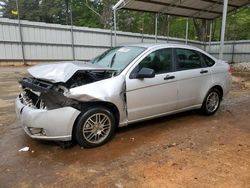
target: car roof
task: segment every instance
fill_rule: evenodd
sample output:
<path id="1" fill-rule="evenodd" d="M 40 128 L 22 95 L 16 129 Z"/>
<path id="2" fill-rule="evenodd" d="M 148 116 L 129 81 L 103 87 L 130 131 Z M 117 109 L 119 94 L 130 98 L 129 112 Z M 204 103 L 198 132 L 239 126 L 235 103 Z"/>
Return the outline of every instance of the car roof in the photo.
<path id="1" fill-rule="evenodd" d="M 136 44 L 128 44 L 124 45 L 124 47 L 126 46 L 130 46 L 143 47 L 149 49 L 157 48 L 160 47 L 164 48 L 164 47 L 168 48 L 166 47 L 179 48 L 185 48 L 192 49 L 201 50 L 198 48 L 193 46 L 181 44 L 165 43 L 140 43 Z"/>

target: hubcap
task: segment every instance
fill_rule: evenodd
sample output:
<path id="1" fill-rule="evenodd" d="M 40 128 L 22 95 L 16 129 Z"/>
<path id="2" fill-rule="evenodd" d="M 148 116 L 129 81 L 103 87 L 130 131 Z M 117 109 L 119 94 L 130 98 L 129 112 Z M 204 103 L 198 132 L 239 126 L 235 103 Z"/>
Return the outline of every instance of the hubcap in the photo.
<path id="1" fill-rule="evenodd" d="M 218 108 L 219 104 L 219 96 L 217 92 L 211 92 L 208 96 L 206 101 L 206 105 L 207 109 L 209 112 L 213 112 Z"/>
<path id="2" fill-rule="evenodd" d="M 111 128 L 111 121 L 109 117 L 106 114 L 102 113 L 96 113 L 88 118 L 85 122 L 84 126 L 83 127 L 83 135 L 86 140 L 91 143 L 97 144 L 102 142 L 102 141 L 106 139 L 110 132 Z"/>

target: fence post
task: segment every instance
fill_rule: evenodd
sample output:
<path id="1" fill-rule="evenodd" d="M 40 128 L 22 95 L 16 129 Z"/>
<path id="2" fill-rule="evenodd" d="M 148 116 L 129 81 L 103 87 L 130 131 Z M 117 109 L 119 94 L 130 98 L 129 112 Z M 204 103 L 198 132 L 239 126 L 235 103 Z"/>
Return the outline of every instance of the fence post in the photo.
<path id="1" fill-rule="evenodd" d="M 232 63 L 234 63 L 234 59 L 235 45 L 235 39 L 233 43 L 232 46 L 233 44 L 232 49 L 232 60 L 231 58 Z"/>
<path id="2" fill-rule="evenodd" d="M 113 45 L 113 31 L 112 33 L 113 27 L 111 25 L 110 32 L 110 46 L 112 49 Z"/>
<path id="3" fill-rule="evenodd" d="M 141 43 L 145 42 L 144 41 L 144 36 L 142 31 L 141 33 Z"/>
<path id="4" fill-rule="evenodd" d="M 168 15 L 167 22 L 167 44 L 169 41 L 169 39 L 170 35 L 169 37 L 170 33 L 170 15 Z"/>
<path id="5" fill-rule="evenodd" d="M 72 57 L 74 61 L 75 59 L 75 55 L 74 42 L 74 38 L 73 27 L 71 24 L 71 39 L 72 53 Z"/>

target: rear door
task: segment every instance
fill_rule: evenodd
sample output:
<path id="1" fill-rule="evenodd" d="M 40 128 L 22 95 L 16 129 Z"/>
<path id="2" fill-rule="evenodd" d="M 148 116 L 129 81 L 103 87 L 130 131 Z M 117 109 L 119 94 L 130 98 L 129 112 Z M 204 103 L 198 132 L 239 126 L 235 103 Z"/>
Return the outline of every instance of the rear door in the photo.
<path id="1" fill-rule="evenodd" d="M 138 63 L 133 67 L 126 77 L 126 88 L 128 119 L 131 122 L 152 117 L 163 114 L 176 109 L 177 95 L 177 86 L 175 78 L 175 73 L 171 71 L 173 71 L 173 49 L 169 48 L 165 48 L 163 49 L 159 49 L 151 52 Z M 154 78 L 150 78 L 138 79 L 133 76 L 135 74 L 144 67 L 147 68 L 154 69 L 156 74 Z"/>
<path id="2" fill-rule="evenodd" d="M 178 81 L 178 97 L 177 108 L 180 109 L 185 108 L 196 105 L 201 104 L 203 101 L 204 96 L 210 86 L 212 81 L 211 72 L 210 68 L 206 66 L 202 56 L 201 52 L 192 49 L 180 48 L 175 48 L 174 51 L 175 55 L 176 69 L 176 77 Z"/>

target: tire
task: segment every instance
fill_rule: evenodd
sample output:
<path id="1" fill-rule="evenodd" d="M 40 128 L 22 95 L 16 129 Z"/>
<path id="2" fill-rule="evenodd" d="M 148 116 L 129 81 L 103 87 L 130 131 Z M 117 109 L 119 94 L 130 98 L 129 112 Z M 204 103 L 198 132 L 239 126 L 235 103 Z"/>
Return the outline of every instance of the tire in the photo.
<path id="1" fill-rule="evenodd" d="M 76 125 L 74 132 L 74 137 L 79 145 L 82 147 L 87 148 L 91 148 L 95 147 L 100 146 L 106 143 L 114 136 L 115 128 L 116 121 L 115 120 L 114 114 L 109 110 L 103 107 L 93 107 L 85 112 L 85 113 L 81 114 Z"/>
<path id="2" fill-rule="evenodd" d="M 214 88 L 213 88 L 210 90 L 209 91 L 204 99 L 201 109 L 202 114 L 205 115 L 212 115 L 216 113 L 219 108 L 222 96 L 221 95 L 220 91 L 218 89 Z"/>

